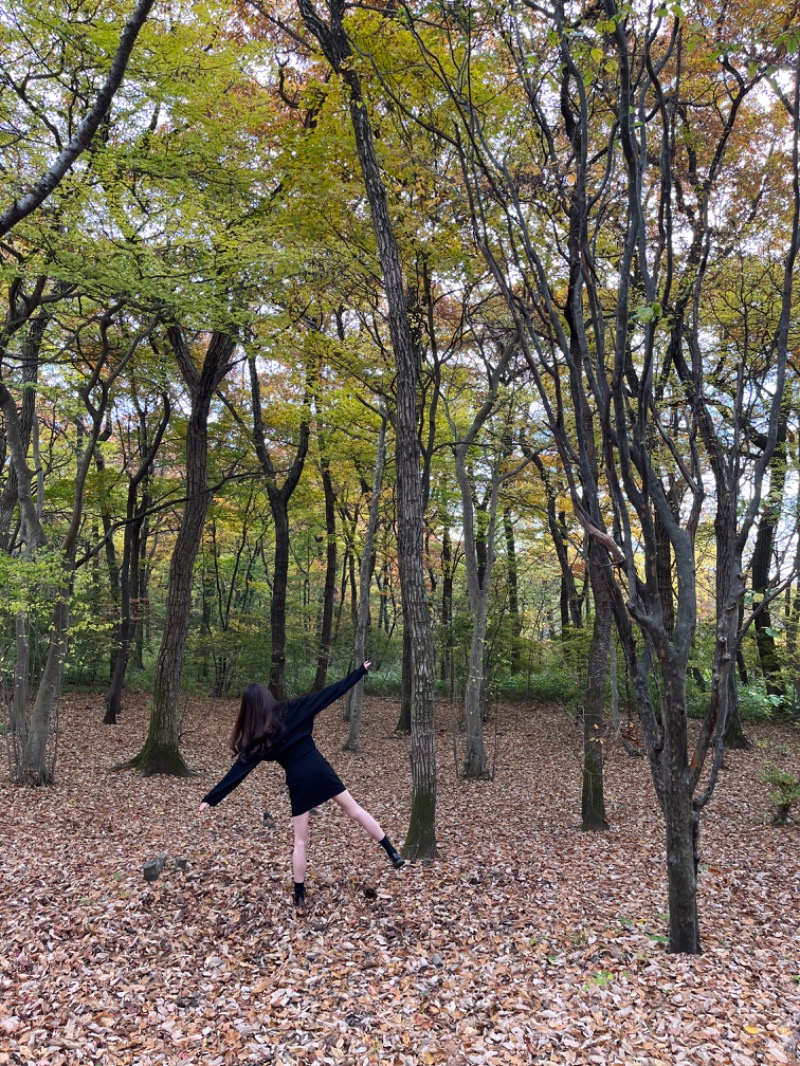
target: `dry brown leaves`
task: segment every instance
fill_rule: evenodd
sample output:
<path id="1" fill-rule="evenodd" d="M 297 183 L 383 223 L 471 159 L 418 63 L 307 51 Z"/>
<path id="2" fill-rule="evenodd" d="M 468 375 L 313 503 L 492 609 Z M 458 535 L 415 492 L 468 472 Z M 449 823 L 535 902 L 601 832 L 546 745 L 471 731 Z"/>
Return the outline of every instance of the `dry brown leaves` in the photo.
<path id="1" fill-rule="evenodd" d="M 705 953 L 700 957 L 669 956 L 664 948 L 666 897 L 662 836 L 646 763 L 612 750 L 607 761 L 609 832 L 589 836 L 578 831 L 579 775 L 577 727 L 562 711 L 541 706 L 497 707 L 497 773 L 491 783 L 456 780 L 450 726 L 455 710 L 439 707 L 439 861 L 394 871 L 380 850 L 331 803 L 312 819 L 308 916 L 297 920 L 290 906 L 291 823 L 280 769 L 263 766 L 215 811 L 197 815 L 198 799 L 226 768 L 225 746 L 235 703 L 194 700 L 187 711 L 185 754 L 199 775 L 192 780 L 141 779 L 107 770 L 138 749 L 147 726 L 143 701 L 129 698 L 120 727 L 103 727 L 100 699 L 81 697 L 66 701 L 57 788 L 30 792 L 0 784 L 4 813 L 0 862 L 0 1064 L 316 1064 L 563 1064 L 795 1064 L 800 1030 L 800 883 L 796 828 L 771 828 L 768 787 L 759 779 L 767 758 L 797 761 L 798 734 L 775 725 L 751 729 L 760 751 L 730 755 L 702 829 L 701 919 Z M 393 701 L 370 699 L 365 706 L 365 752 L 360 757 L 339 752 L 347 731 L 333 707 L 318 722 L 316 737 L 352 792 L 401 844 L 410 796 L 408 741 L 390 736 L 399 711 Z M 156 884 L 144 882 L 141 864 L 161 851 L 170 856 Z"/>

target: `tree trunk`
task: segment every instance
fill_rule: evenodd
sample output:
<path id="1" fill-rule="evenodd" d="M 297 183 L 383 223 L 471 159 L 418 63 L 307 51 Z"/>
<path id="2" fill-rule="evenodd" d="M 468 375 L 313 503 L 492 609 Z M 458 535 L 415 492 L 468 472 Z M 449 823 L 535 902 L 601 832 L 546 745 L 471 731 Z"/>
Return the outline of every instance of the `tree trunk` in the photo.
<path id="1" fill-rule="evenodd" d="M 27 455 L 31 439 L 35 437 L 36 425 L 35 409 L 41 346 L 46 328 L 52 317 L 52 311 L 42 310 L 32 320 L 23 343 L 20 359 L 20 379 L 21 391 L 18 429 L 22 456 Z M 12 459 L 9 466 L 5 483 L 0 498 L 0 550 L 7 551 L 11 549 L 10 538 L 12 517 L 18 501 L 18 486 L 16 465 Z M 40 497 L 38 503 L 40 510 L 44 502 Z"/>
<path id="2" fill-rule="evenodd" d="M 122 695 L 135 627 L 131 599 L 131 580 L 136 581 L 139 568 L 140 521 L 136 521 L 130 525 L 126 525 L 120 574 L 120 619 L 117 636 L 115 661 L 110 684 L 105 697 L 106 712 L 103 720 L 104 724 L 116 724 L 121 707 Z"/>
<path id="3" fill-rule="evenodd" d="M 401 259 L 389 212 L 377 157 L 371 121 L 358 74 L 352 62 L 352 49 L 343 25 L 344 0 L 329 0 L 330 25 L 320 19 L 311 0 L 298 0 L 300 11 L 308 30 L 315 36 L 332 68 L 341 76 L 347 90 L 350 115 L 377 244 L 387 302 L 389 327 L 396 368 L 396 447 L 398 490 L 398 552 L 405 627 L 409 627 L 414 669 L 414 692 L 411 722 L 412 801 L 409 827 L 403 851 L 411 859 L 426 859 L 435 857 L 436 766 L 434 720 L 434 654 L 423 566 L 423 501 L 421 475 L 421 451 L 417 424 L 418 356 L 409 322 Z"/>
<path id="4" fill-rule="evenodd" d="M 697 900 L 697 866 L 696 855 L 698 819 L 692 807 L 691 795 L 685 786 L 672 791 L 665 813 L 666 847 L 669 909 L 669 952 L 674 953 L 701 954 Z"/>
<path id="5" fill-rule="evenodd" d="M 269 501 L 275 529 L 275 551 L 273 565 L 272 593 L 270 610 L 271 660 L 269 687 L 276 700 L 286 699 L 285 669 L 286 665 L 286 603 L 288 584 L 289 556 L 289 539 L 290 533 L 288 513 L 288 502 L 283 493 L 272 491 L 268 489 Z"/>
<path id="6" fill-rule="evenodd" d="M 522 627 L 519 605 L 519 588 L 514 526 L 510 510 L 506 508 L 503 513 L 503 519 L 506 547 L 507 569 L 508 601 L 509 614 L 511 622 L 511 657 L 512 667 L 516 672 L 521 660 L 521 648 L 520 644 Z"/>
<path id="7" fill-rule="evenodd" d="M 414 698 L 414 671 L 413 648 L 410 629 L 404 622 L 402 633 L 402 655 L 401 678 L 400 709 L 399 718 L 394 730 L 396 734 L 406 735 L 411 733 L 412 710 Z"/>
<path id="8" fill-rule="evenodd" d="M 724 493 L 719 501 L 715 518 L 716 562 L 716 618 L 721 619 L 725 613 L 725 606 L 730 598 L 735 574 L 741 572 L 741 561 L 736 559 L 736 522 L 735 501 Z M 727 717 L 724 736 L 726 749 L 734 750 L 749 750 L 751 745 L 744 732 L 740 719 L 738 695 L 735 672 L 731 668 L 726 679 L 727 691 Z M 737 605 L 736 619 L 740 619 L 741 609 Z M 732 646 L 738 646 L 738 641 L 733 640 Z"/>
<path id="9" fill-rule="evenodd" d="M 697 899 L 697 882 L 699 817 L 693 801 L 693 785 L 687 758 L 688 736 L 686 705 L 685 672 L 668 668 L 663 671 L 664 698 L 669 708 L 666 718 L 662 764 L 665 781 L 663 808 L 665 823 L 669 910 L 669 950 L 673 953 L 701 954 Z"/>
<path id="10" fill-rule="evenodd" d="M 733 669 L 729 672 L 727 681 L 728 691 L 728 710 L 724 738 L 725 748 L 729 750 L 736 750 L 747 751 L 752 750 L 753 745 L 745 734 L 741 720 L 738 692 L 738 683 L 736 673 Z"/>
<path id="11" fill-rule="evenodd" d="M 470 647 L 464 703 L 466 730 L 466 752 L 463 770 L 465 777 L 469 779 L 487 778 L 489 774 L 483 724 L 483 699 L 486 646 L 488 595 L 482 594 L 479 601 L 477 613 L 473 616 L 473 626 Z"/>
<path id="12" fill-rule="evenodd" d="M 592 580 L 595 604 L 592 638 L 588 656 L 587 687 L 583 710 L 582 828 L 586 832 L 608 829 L 604 800 L 603 763 L 604 717 L 607 671 L 611 640 L 612 613 L 609 595 L 604 579 L 597 574 Z M 590 545 L 590 578 L 593 570 L 609 563 L 602 560 L 598 549 Z"/>
<path id="13" fill-rule="evenodd" d="M 289 524 L 288 511 L 289 501 L 298 483 L 304 466 L 309 444 L 310 428 L 310 417 L 307 409 L 300 426 L 296 451 L 282 484 L 278 485 L 278 471 L 267 448 L 263 420 L 260 386 L 255 356 L 248 358 L 251 390 L 253 421 L 252 433 L 255 450 L 264 474 L 270 507 L 275 527 L 275 556 L 273 565 L 272 594 L 270 613 L 271 645 L 271 664 L 269 686 L 276 699 L 283 700 L 286 696 L 285 671 L 286 649 L 286 598 L 288 586 L 289 554 Z M 307 378 L 304 404 L 308 405 L 310 398 L 310 382 Z"/>
<path id="14" fill-rule="evenodd" d="M 672 639 L 675 623 L 672 565 L 672 556 L 670 543 L 667 531 L 663 522 L 656 513 L 654 520 L 656 549 L 656 570 L 659 595 L 662 611 L 664 627 L 668 636 Z"/>
<path id="15" fill-rule="evenodd" d="M 208 423 L 211 399 L 232 365 L 235 343 L 232 334 L 215 332 L 211 337 L 199 373 L 183 332 L 178 326 L 171 326 L 167 333 L 191 397 L 191 410 L 187 425 L 185 452 L 185 481 L 186 501 L 171 559 L 163 635 L 157 661 L 153 700 L 147 736 L 143 748 L 126 766 L 146 776 L 162 773 L 187 777 L 190 773 L 180 751 L 180 683 L 190 622 L 194 567 L 210 500 L 207 477 Z"/>
<path id="16" fill-rule="evenodd" d="M 782 665 L 772 630 L 770 608 L 763 600 L 769 590 L 775 534 L 781 518 L 787 469 L 786 455 L 787 413 L 784 407 L 781 412 L 774 452 L 769 464 L 770 484 L 762 511 L 751 562 L 751 577 L 753 593 L 762 597 L 762 604 L 755 614 L 756 639 L 763 676 L 768 695 L 783 697 L 785 685 Z"/>
<path id="17" fill-rule="evenodd" d="M 337 562 L 335 496 L 330 471 L 330 461 L 326 456 L 321 459 L 321 472 L 325 501 L 326 551 L 326 568 L 319 642 L 319 654 L 313 690 L 318 691 L 325 687 L 330 658 Z M 363 686 L 354 686 L 358 691 L 362 690 Z"/>
<path id="18" fill-rule="evenodd" d="M 19 611 L 15 618 L 15 642 L 14 691 L 12 700 L 10 729 L 15 738 L 18 755 L 20 750 L 19 745 L 24 742 L 27 732 L 27 720 L 29 695 L 30 639 L 28 619 L 25 611 Z"/>
<path id="19" fill-rule="evenodd" d="M 440 668 L 440 680 L 449 682 L 452 677 L 454 664 L 453 631 L 453 577 L 451 533 L 448 519 L 444 527 L 442 537 L 442 566 L 443 572 L 440 617 L 442 632 L 442 644 Z"/>
<path id="20" fill-rule="evenodd" d="M 582 597 L 578 592 L 569 557 L 569 545 L 565 513 L 557 511 L 557 497 L 549 472 L 539 454 L 526 447 L 524 452 L 537 468 L 545 491 L 548 526 L 561 573 L 560 598 L 561 627 L 562 635 L 568 632 L 569 627 L 583 628 L 583 608 Z"/>
<path id="21" fill-rule="evenodd" d="M 139 603 L 138 586 L 142 564 L 142 542 L 150 501 L 148 486 L 150 472 L 170 419 L 171 407 L 168 395 L 163 393 L 164 410 L 152 442 L 148 445 L 145 421 L 140 411 L 140 442 L 143 449 L 142 461 L 136 473 L 131 476 L 128 488 L 126 506 L 126 522 L 123 539 L 123 554 L 118 576 L 120 616 L 111 680 L 105 698 L 106 713 L 103 719 L 104 724 L 116 724 L 121 707 L 122 694 L 133 641 L 138 621 L 141 630 L 141 620 L 137 618 L 133 602 Z M 142 489 L 141 499 L 136 499 L 141 485 Z"/>
<path id="22" fill-rule="evenodd" d="M 40 681 L 16 772 L 17 783 L 39 786 L 53 784 L 54 759 L 48 764 L 48 740 L 54 712 L 61 691 L 64 667 L 68 651 L 69 633 L 69 590 L 65 587 L 56 590 L 56 601 L 53 612 L 47 659 Z"/>
<path id="23" fill-rule="evenodd" d="M 369 598 L 372 569 L 373 545 L 380 514 L 380 493 L 382 482 L 385 457 L 385 440 L 387 419 L 384 417 L 381 424 L 377 445 L 375 470 L 367 525 L 362 552 L 360 572 L 360 588 L 358 621 L 355 632 L 353 663 L 356 667 L 366 660 L 366 640 L 369 621 Z M 363 695 L 363 685 L 357 685 L 351 690 L 352 694 L 349 705 L 349 734 L 344 749 L 354 752 L 361 752 L 361 730 Z"/>

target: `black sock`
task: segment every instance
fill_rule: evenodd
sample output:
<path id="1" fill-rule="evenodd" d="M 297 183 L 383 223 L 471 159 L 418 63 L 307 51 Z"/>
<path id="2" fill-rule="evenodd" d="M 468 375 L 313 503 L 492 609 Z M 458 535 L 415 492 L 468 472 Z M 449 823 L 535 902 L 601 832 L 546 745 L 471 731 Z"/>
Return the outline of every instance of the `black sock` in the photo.
<path id="1" fill-rule="evenodd" d="M 390 858 L 394 861 L 398 858 L 400 858 L 399 854 L 394 846 L 389 839 L 387 835 L 383 835 L 385 836 L 379 841 L 379 845 L 384 848 Z"/>
<path id="2" fill-rule="evenodd" d="M 294 901 L 295 905 L 305 902 L 306 897 L 305 890 L 305 886 L 303 882 L 294 882 Z"/>

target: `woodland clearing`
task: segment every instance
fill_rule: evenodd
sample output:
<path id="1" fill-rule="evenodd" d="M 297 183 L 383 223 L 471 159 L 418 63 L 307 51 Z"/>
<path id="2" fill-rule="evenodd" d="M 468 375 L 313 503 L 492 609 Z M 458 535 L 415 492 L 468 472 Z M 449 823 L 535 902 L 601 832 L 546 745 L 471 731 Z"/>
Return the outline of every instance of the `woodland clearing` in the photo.
<path id="1" fill-rule="evenodd" d="M 394 872 L 383 854 L 331 803 L 312 817 L 308 915 L 298 920 L 290 906 L 291 825 L 281 771 L 264 765 L 216 810 L 199 815 L 199 798 L 223 774 L 235 700 L 186 700 L 182 746 L 195 778 L 141 778 L 108 770 L 136 751 L 147 728 L 146 699 L 129 695 L 119 726 L 103 727 L 100 697 L 80 693 L 63 699 L 56 787 L 31 790 L 0 784 L 3 819 L 0 887 L 0 1064 L 286 1064 L 600 1064 L 796 1064 L 800 1030 L 800 862 L 797 826 L 775 828 L 764 771 L 772 763 L 799 772 L 798 731 L 772 722 L 749 725 L 755 751 L 730 753 L 701 828 L 701 956 L 668 955 L 663 833 L 646 762 L 612 744 L 605 760 L 609 831 L 591 835 L 580 832 L 580 734 L 578 724 L 559 707 L 534 703 L 494 704 L 487 732 L 496 767 L 492 781 L 468 782 L 456 777 L 452 726 L 458 711 L 443 701 L 437 706 L 439 860 Z M 367 696 L 364 712 L 364 751 L 360 756 L 340 751 L 346 732 L 339 704 L 318 719 L 314 737 L 356 798 L 402 843 L 410 794 L 409 739 L 392 735 L 398 702 Z M 142 878 L 143 861 L 163 851 L 169 855 L 160 879 L 151 885 Z"/>

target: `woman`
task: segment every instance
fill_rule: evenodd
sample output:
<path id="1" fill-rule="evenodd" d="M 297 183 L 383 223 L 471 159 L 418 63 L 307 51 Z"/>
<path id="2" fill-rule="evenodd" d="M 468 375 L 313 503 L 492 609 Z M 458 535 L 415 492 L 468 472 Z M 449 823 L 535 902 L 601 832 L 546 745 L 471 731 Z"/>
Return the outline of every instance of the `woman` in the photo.
<path id="1" fill-rule="evenodd" d="M 278 703 L 264 684 L 252 683 L 245 688 L 230 742 L 231 751 L 238 757 L 224 778 L 205 796 L 200 805 L 201 810 L 218 805 L 262 760 L 278 762 L 284 769 L 290 796 L 294 839 L 293 859 L 294 903 L 298 910 L 304 909 L 309 819 L 310 810 L 332 799 L 377 842 L 382 846 L 397 869 L 404 865 L 404 861 L 374 818 L 356 803 L 330 765 L 318 751 L 312 737 L 314 717 L 344 694 L 367 674 L 371 662 L 365 661 L 362 666 L 340 681 L 320 691 Z"/>

